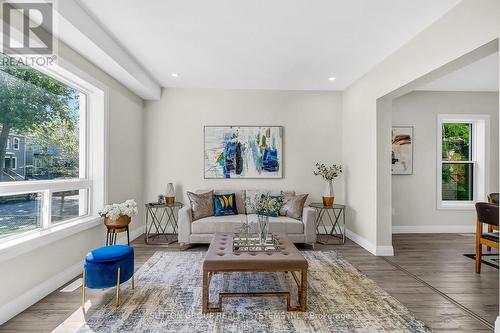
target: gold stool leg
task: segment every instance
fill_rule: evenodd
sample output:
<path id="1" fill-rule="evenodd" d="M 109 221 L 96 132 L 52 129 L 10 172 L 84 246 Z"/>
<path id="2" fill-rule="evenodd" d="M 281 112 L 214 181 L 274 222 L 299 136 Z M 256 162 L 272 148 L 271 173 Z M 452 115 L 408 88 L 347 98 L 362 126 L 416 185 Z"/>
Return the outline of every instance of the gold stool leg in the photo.
<path id="1" fill-rule="evenodd" d="M 82 308 L 84 308 L 85 302 L 85 282 L 86 278 L 85 269 L 85 265 L 84 267 L 82 277 Z"/>
<path id="2" fill-rule="evenodd" d="M 121 269 L 120 267 L 118 268 L 117 277 L 116 295 L 116 306 L 119 306 L 120 302 L 120 293 L 119 295 L 120 289 L 120 277 Z"/>

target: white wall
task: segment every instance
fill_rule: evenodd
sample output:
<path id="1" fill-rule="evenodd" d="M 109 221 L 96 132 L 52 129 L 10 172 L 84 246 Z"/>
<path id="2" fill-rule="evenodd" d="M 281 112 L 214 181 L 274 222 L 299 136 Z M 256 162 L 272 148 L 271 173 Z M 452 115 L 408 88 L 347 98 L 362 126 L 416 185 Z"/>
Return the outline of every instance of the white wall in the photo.
<path id="1" fill-rule="evenodd" d="M 120 84 L 64 45 L 59 45 L 59 54 L 78 68 L 104 84 L 109 88 L 109 121 L 108 176 L 107 186 L 109 202 L 117 202 L 130 198 L 136 198 L 142 213 L 132 220 L 131 230 L 142 230 L 143 212 L 142 184 L 143 168 L 142 160 L 143 148 L 143 101 Z M 84 255 L 92 248 L 104 245 L 106 232 L 104 226 L 98 226 L 91 229 L 86 230 L 0 263 L 0 311 L 22 310 L 64 283 L 75 277 L 82 270 Z M 5 313 L 0 313 L 0 318 L 4 317 Z"/>
<path id="2" fill-rule="evenodd" d="M 490 150 L 488 154 L 490 158 L 490 178 L 486 188 L 488 193 L 498 191 L 498 122 L 499 102 L 498 93 L 488 92 L 413 92 L 393 100 L 392 109 L 392 125 L 414 125 L 414 156 L 413 175 L 392 175 L 392 206 L 394 210 L 392 218 L 393 230 L 400 232 L 409 231 L 419 232 L 429 231 L 458 232 L 475 231 L 475 210 L 438 210 L 436 205 L 437 195 L 437 189 L 436 182 L 438 178 L 436 166 L 437 160 L 437 114 L 482 114 L 490 116 Z"/>
<path id="3" fill-rule="evenodd" d="M 379 247 L 388 247 L 392 246 L 390 210 L 391 192 L 390 155 L 386 154 L 385 140 L 376 140 L 381 135 L 387 135 L 385 126 L 377 126 L 377 100 L 386 95 L 432 72 L 457 58 L 498 38 L 500 34 L 500 2 L 493 0 L 476 1 L 472 0 L 464 0 L 445 15 L 395 52 L 345 90 L 343 97 L 343 141 L 343 162 L 346 166 L 346 199 L 348 207 L 348 227 L 357 237 L 358 242 L 373 253 L 377 253 Z M 390 112 L 380 117 L 388 119 L 390 125 Z M 381 120 L 378 124 L 386 122 Z"/>
<path id="4" fill-rule="evenodd" d="M 164 89 L 161 100 L 157 101 L 147 101 L 145 105 L 146 167 L 146 178 L 145 200 L 156 200 L 158 193 L 164 193 L 168 182 L 173 182 L 176 188 L 177 197 L 186 203 L 185 192 L 200 189 L 246 189 L 287 189 L 310 194 L 310 200 L 320 200 L 324 187 L 322 179 L 313 175 L 313 169 L 316 161 L 341 163 L 341 92 L 322 92 L 251 90 L 174 89 Z M 280 125 L 284 127 L 284 178 L 263 180 L 245 179 L 205 180 L 203 176 L 203 125 Z M 336 184 L 338 202 L 343 202 L 342 182 Z"/>

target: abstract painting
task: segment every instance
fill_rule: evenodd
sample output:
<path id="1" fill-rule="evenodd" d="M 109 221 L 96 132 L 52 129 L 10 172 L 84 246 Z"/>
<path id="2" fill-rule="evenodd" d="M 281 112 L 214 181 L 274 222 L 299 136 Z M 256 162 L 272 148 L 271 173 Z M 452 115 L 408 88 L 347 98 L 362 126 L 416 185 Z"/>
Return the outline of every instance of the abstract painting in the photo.
<path id="1" fill-rule="evenodd" d="M 392 175 L 409 175 L 413 174 L 413 127 L 409 126 L 394 126 L 392 129 Z"/>
<path id="2" fill-rule="evenodd" d="M 204 178 L 282 178 L 283 165 L 282 164 L 282 138 L 283 128 L 280 126 L 205 126 L 204 131 Z"/>

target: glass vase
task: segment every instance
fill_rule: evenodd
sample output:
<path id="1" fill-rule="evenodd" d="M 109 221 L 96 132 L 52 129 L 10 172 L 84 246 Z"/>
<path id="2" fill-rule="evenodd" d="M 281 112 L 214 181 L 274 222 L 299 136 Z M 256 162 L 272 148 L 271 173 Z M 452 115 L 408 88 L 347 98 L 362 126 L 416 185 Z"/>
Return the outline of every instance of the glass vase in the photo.
<path id="1" fill-rule="evenodd" d="M 259 233 L 259 240 L 262 245 L 266 243 L 268 233 L 269 229 L 269 217 L 264 215 L 258 215 Z"/>
<path id="2" fill-rule="evenodd" d="M 323 196 L 323 205 L 327 207 L 329 207 L 333 206 L 334 200 L 333 181 L 334 180 L 326 180 L 325 185 L 325 190 Z"/>

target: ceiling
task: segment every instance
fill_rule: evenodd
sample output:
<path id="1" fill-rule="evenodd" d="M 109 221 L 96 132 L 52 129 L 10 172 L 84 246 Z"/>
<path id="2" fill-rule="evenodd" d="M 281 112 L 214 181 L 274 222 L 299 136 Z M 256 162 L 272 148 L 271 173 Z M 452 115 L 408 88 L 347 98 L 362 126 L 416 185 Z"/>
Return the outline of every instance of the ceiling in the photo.
<path id="1" fill-rule="evenodd" d="M 471 64 L 451 73 L 418 88 L 417 90 L 438 91 L 498 91 L 499 87 L 499 80 L 498 76 L 499 70 L 499 53 L 496 52 Z"/>
<path id="2" fill-rule="evenodd" d="M 227 88 L 240 89 L 340 90 L 345 88 L 457 4 L 459 0 L 230 0 L 122 0 L 118 2 L 110 0 L 79 0 L 78 2 L 102 27 L 114 39 L 163 87 Z M 173 77 L 171 73 L 177 73 L 179 77 Z"/>

